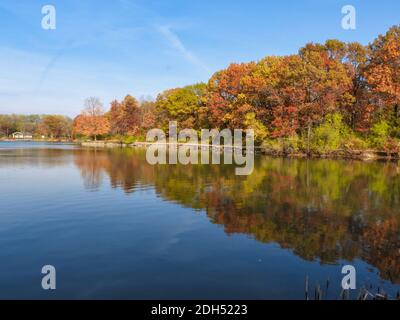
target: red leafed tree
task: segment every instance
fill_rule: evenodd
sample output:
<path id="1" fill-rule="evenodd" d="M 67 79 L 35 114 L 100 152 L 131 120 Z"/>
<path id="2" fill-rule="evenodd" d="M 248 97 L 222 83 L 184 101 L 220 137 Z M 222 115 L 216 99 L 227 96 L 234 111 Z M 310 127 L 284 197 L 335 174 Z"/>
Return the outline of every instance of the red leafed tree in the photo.
<path id="1" fill-rule="evenodd" d="M 304 99 L 299 106 L 299 115 L 298 119 L 301 130 L 306 134 L 307 140 L 307 148 L 309 151 L 310 145 L 310 141 L 313 128 L 321 124 L 325 117 L 329 114 L 340 112 L 340 103 L 345 95 L 351 90 L 352 80 L 348 73 L 344 62 L 346 50 L 345 44 L 336 40 L 328 40 L 324 45 L 310 43 L 300 50 L 299 55 L 302 61 L 302 75 L 299 79 L 299 87 L 304 89 Z"/>
<path id="2" fill-rule="evenodd" d="M 247 98 L 258 118 L 263 124 L 270 129 L 272 137 L 280 137 L 293 135 L 299 127 L 298 120 L 299 107 L 303 103 L 304 97 L 304 88 L 299 86 L 302 75 L 302 61 L 297 55 L 282 57 L 267 57 L 259 62 L 251 74 L 245 77 L 243 81 L 245 91 Z"/>
<path id="3" fill-rule="evenodd" d="M 239 120 L 238 117 L 242 117 L 247 110 L 241 110 L 241 108 L 245 102 L 240 95 L 243 91 L 242 79 L 249 74 L 251 70 L 255 67 L 255 63 L 244 63 L 242 64 L 232 64 L 226 69 L 218 72 L 213 75 L 209 81 L 208 86 L 207 107 L 209 111 L 209 118 L 210 126 L 222 128 L 225 127 L 231 127 L 231 128 L 240 126 L 243 119 Z"/>
<path id="4" fill-rule="evenodd" d="M 372 115 L 376 107 L 371 102 L 371 92 L 363 74 L 367 61 L 366 47 L 356 42 L 346 44 L 346 54 L 344 62 L 348 75 L 352 81 L 352 83 L 349 90 L 343 94 L 340 100 L 340 111 L 346 124 L 351 128 L 360 132 L 366 132 L 369 128 L 371 124 Z"/>

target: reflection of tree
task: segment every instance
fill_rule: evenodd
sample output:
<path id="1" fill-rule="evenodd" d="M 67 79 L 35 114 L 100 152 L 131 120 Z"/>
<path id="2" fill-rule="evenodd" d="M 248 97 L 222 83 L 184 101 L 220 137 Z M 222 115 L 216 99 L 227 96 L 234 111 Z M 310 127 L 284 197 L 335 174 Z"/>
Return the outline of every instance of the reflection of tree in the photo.
<path id="1" fill-rule="evenodd" d="M 95 175 L 95 171 L 108 173 L 113 187 L 121 187 L 128 193 L 132 192 L 138 187 L 152 186 L 163 199 L 176 202 L 188 207 L 205 210 L 210 219 L 214 223 L 223 225 L 226 233 L 247 233 L 262 242 L 276 242 L 307 260 L 319 260 L 323 263 L 334 263 L 339 259 L 351 260 L 358 257 L 377 267 L 384 278 L 400 284 L 400 215 L 398 209 L 400 202 L 400 185 L 399 172 L 396 164 L 368 163 L 343 161 L 271 159 L 267 158 L 257 159 L 253 173 L 247 177 L 234 176 L 234 166 L 216 165 L 168 165 L 150 166 L 145 159 L 143 150 L 111 150 L 76 152 L 75 163 L 81 170 L 84 177 Z"/>
<path id="2" fill-rule="evenodd" d="M 103 171 L 104 167 L 109 163 L 109 160 L 105 153 L 99 152 L 99 153 L 95 150 L 80 150 L 75 152 L 79 154 L 79 156 L 75 156 L 75 164 L 80 170 L 86 188 L 90 190 L 97 190 L 101 184 L 103 179 Z"/>
<path id="3" fill-rule="evenodd" d="M 398 218 L 397 221 L 394 217 L 384 221 L 377 221 L 364 231 L 362 239 L 365 245 L 364 248 L 365 251 L 364 256 L 365 260 L 374 265 L 383 273 L 384 278 L 391 280 L 393 282 L 400 282 L 399 276 L 400 274 L 400 236 L 399 232 L 400 228 Z"/>

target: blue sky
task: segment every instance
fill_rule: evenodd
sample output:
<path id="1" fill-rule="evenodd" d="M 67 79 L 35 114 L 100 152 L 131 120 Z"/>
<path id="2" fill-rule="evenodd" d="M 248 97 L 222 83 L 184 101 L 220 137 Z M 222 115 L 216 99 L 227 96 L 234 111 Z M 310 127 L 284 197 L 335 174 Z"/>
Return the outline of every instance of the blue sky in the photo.
<path id="1" fill-rule="evenodd" d="M 243 62 L 258 60 L 267 55 L 282 55 L 295 53 L 307 42 L 323 42 L 327 39 L 336 38 L 345 41 L 357 41 L 366 44 L 395 24 L 400 24 L 400 1 L 396 0 L 345 0 L 273 0 L 215 0 L 211 1 L 173 0 L 154 1 L 148 0 L 0 0 L 0 113 L 55 113 L 75 116 L 82 109 L 84 99 L 89 96 L 98 96 L 107 108 L 112 99 L 121 99 L 128 93 L 137 97 L 154 96 L 166 89 L 208 80 L 212 73 L 227 66 L 230 62 Z M 341 26 L 341 8 L 349 3 L 357 9 L 357 30 L 344 30 Z M 42 5 L 53 4 L 56 9 L 56 30 L 45 30 L 41 28 Z"/>

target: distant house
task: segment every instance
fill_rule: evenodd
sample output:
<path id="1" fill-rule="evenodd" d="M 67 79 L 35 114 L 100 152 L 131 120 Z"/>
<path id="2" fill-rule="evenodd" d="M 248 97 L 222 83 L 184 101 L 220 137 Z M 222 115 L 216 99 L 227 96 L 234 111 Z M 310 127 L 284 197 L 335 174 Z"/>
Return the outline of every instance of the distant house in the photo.
<path id="1" fill-rule="evenodd" d="M 31 139 L 33 138 L 32 134 L 28 133 L 16 132 L 15 131 L 12 135 L 13 138 L 16 139 Z"/>

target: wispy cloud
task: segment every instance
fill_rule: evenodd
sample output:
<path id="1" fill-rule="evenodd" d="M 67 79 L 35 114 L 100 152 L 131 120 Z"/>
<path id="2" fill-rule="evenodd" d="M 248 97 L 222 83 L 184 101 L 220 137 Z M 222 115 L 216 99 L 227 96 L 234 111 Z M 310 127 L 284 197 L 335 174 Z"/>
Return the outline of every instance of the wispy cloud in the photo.
<path id="1" fill-rule="evenodd" d="M 172 48 L 176 50 L 185 60 L 197 67 L 204 70 L 204 71 L 209 72 L 210 70 L 206 64 L 202 61 L 194 54 L 189 50 L 187 49 L 177 34 L 176 34 L 171 30 L 169 26 L 160 26 L 159 25 L 158 30 L 168 41 Z"/>
<path id="2" fill-rule="evenodd" d="M 84 33 L 81 33 L 80 36 L 73 39 L 68 40 L 65 45 L 60 48 L 50 59 L 48 63 L 44 67 L 37 84 L 34 90 L 34 94 L 39 94 L 43 84 L 57 62 L 65 55 L 68 50 L 73 50 L 77 48 L 80 48 L 91 45 L 100 45 L 109 49 L 114 49 L 120 52 L 128 52 L 129 50 L 124 47 L 123 44 L 134 39 L 139 33 L 143 31 L 143 28 L 114 28 L 111 26 L 101 25 L 96 28 L 98 29 L 88 30 Z"/>

